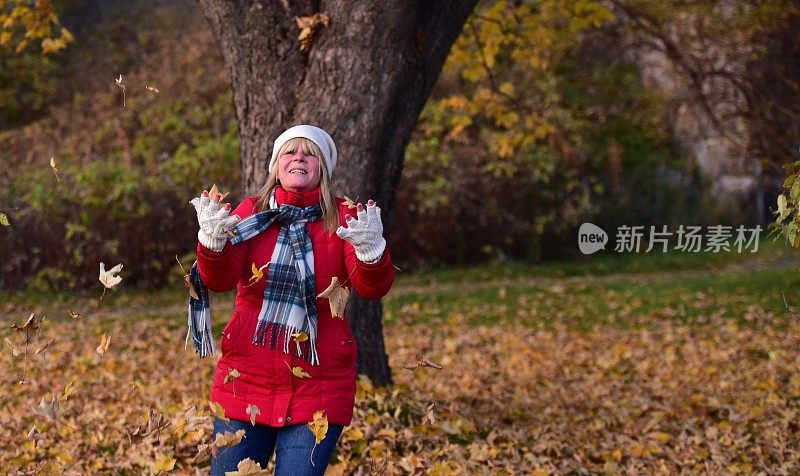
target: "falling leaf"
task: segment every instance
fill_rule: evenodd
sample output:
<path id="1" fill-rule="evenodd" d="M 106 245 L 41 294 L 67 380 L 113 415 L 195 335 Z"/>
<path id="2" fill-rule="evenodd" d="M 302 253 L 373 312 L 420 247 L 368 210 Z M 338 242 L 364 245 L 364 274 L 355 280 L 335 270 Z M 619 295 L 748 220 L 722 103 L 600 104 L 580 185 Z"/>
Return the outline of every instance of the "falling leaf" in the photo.
<path id="1" fill-rule="evenodd" d="M 59 398 L 59 401 L 65 401 L 74 393 L 75 389 L 74 383 L 74 379 L 72 379 L 67 385 L 64 390 L 62 394 Z"/>
<path id="2" fill-rule="evenodd" d="M 327 433 L 328 429 L 328 420 L 323 411 L 319 410 L 321 411 L 316 411 L 313 415 L 313 421 L 307 424 L 312 433 L 315 437 L 315 443 L 320 444 L 325 437 Z"/>
<path id="3" fill-rule="evenodd" d="M 296 342 L 303 342 L 309 339 L 309 334 L 303 331 L 301 331 L 296 333 L 291 334 L 291 337 L 295 339 Z"/>
<path id="4" fill-rule="evenodd" d="M 211 446 L 211 452 L 216 456 L 218 449 L 238 445 L 245 436 L 245 431 L 241 429 L 233 433 L 227 431 L 221 434 L 217 434 L 214 441 Z"/>
<path id="5" fill-rule="evenodd" d="M 81 314 L 80 314 L 75 311 L 71 309 L 70 309 L 67 311 L 69 316 L 73 319 L 78 320 L 76 319 L 81 319 Z"/>
<path id="6" fill-rule="evenodd" d="M 173 433 L 179 432 L 181 435 L 192 432 L 197 430 L 198 425 L 205 423 L 209 417 L 205 416 L 196 416 L 195 414 L 197 407 L 194 405 L 186 411 L 179 419 L 177 423 L 173 423 Z"/>
<path id="7" fill-rule="evenodd" d="M 210 401 L 210 408 L 215 417 L 222 421 L 227 422 L 231 420 L 225 416 L 224 408 L 217 402 Z"/>
<path id="8" fill-rule="evenodd" d="M 432 425 L 436 424 L 435 423 L 435 418 L 433 410 L 435 403 L 432 403 L 427 407 L 426 412 L 422 420 L 423 422 L 427 421 Z"/>
<path id="9" fill-rule="evenodd" d="M 60 406 L 58 400 L 54 395 L 49 403 L 43 396 L 40 403 L 36 409 L 36 413 L 49 419 L 56 419 L 61 415 Z"/>
<path id="10" fill-rule="evenodd" d="M 419 367 L 429 367 L 433 368 L 437 370 L 442 370 L 443 367 L 434 363 L 427 359 L 421 354 L 416 354 L 416 360 L 412 364 L 406 365 L 403 367 L 410 370 L 414 370 Z"/>
<path id="11" fill-rule="evenodd" d="M 123 266 L 121 263 L 106 271 L 104 263 L 100 261 L 100 270 L 99 279 L 104 287 L 103 294 L 100 299 L 101 301 L 106 289 L 111 289 L 117 285 L 122 281 L 121 277 L 117 275 L 121 270 Z"/>
<path id="12" fill-rule="evenodd" d="M 100 345 L 98 345 L 96 349 L 95 349 L 98 354 L 102 356 L 106 353 L 109 347 L 111 339 L 112 338 L 105 333 L 104 333 L 101 338 Z"/>
<path id="13" fill-rule="evenodd" d="M 246 458 L 238 463 L 236 471 L 226 471 L 224 476 L 269 476 L 271 473 L 264 469 L 256 462 L 250 458 Z"/>
<path id="14" fill-rule="evenodd" d="M 271 263 L 268 262 L 259 268 L 257 268 L 255 263 L 252 263 L 252 268 L 251 268 L 253 275 L 248 280 L 252 282 L 244 287 L 248 287 L 255 284 L 263 278 L 264 274 L 263 270 Z"/>
<path id="15" fill-rule="evenodd" d="M 190 278 L 190 274 L 186 272 L 177 255 L 175 257 L 183 274 L 184 287 L 188 290 L 189 293 L 192 298 L 198 300 L 200 299 L 198 294 L 192 283 Z"/>
<path id="16" fill-rule="evenodd" d="M 240 376 L 240 372 L 234 368 L 230 368 L 232 369 L 229 369 L 228 373 L 224 379 L 224 384 L 227 384 L 231 382 Z"/>
<path id="17" fill-rule="evenodd" d="M 57 169 L 54 157 L 51 157 L 49 162 L 50 166 L 54 173 L 58 181 L 60 182 L 60 179 L 57 172 Z"/>
<path id="18" fill-rule="evenodd" d="M 337 276 L 332 277 L 330 285 L 322 292 L 317 296 L 320 298 L 327 298 L 329 301 L 329 305 L 333 316 L 343 319 L 345 315 L 345 310 L 349 296 L 349 292 L 347 288 L 341 286 Z"/>
<path id="19" fill-rule="evenodd" d="M 311 378 L 311 375 L 304 371 L 302 367 L 298 366 L 293 367 L 289 366 L 289 364 L 285 362 L 285 363 L 290 369 L 294 376 L 298 377 L 299 378 Z"/>
<path id="20" fill-rule="evenodd" d="M 116 85 L 122 90 L 123 96 L 123 107 L 126 107 L 126 87 L 123 83 L 123 78 L 121 74 L 120 74 L 119 78 L 116 79 Z"/>
<path id="21" fill-rule="evenodd" d="M 13 357 L 17 357 L 20 355 L 22 355 L 23 351 L 18 348 L 7 336 L 4 340 L 7 347 L 11 350 L 12 354 Z"/>
<path id="22" fill-rule="evenodd" d="M 301 17 L 295 17 L 296 22 L 301 31 L 298 37 L 301 51 L 306 52 L 310 51 L 316 33 L 320 27 L 327 27 L 329 22 L 329 17 L 325 14 L 317 13 L 311 16 Z"/>
<path id="23" fill-rule="evenodd" d="M 10 223 L 6 214 L 4 213 L 0 213 L 0 225 L 2 225 L 8 227 L 10 226 Z"/>
<path id="24" fill-rule="evenodd" d="M 10 327 L 17 332 L 24 332 L 27 334 L 34 332 L 39 329 L 44 319 L 44 315 L 42 318 L 37 320 L 35 316 L 35 313 L 31 313 L 29 317 L 26 321 L 21 327 L 15 323 Z"/>
<path id="25" fill-rule="evenodd" d="M 105 269 L 105 265 L 102 261 L 100 264 L 100 271 L 99 280 L 106 288 L 110 289 L 114 287 L 120 283 L 122 279 L 117 273 L 121 272 L 123 265 L 119 264 L 107 271 Z"/>
<path id="26" fill-rule="evenodd" d="M 37 355 L 45 351 L 50 344 L 54 341 L 54 338 L 50 338 L 45 344 L 40 347 L 35 351 L 34 355 Z"/>
<path id="27" fill-rule="evenodd" d="M 347 206 L 349 208 L 347 209 L 352 209 L 357 208 L 357 206 L 356 202 L 345 195 L 344 198 L 343 204 Z M 357 196 L 355 200 L 359 200 Z"/>
<path id="28" fill-rule="evenodd" d="M 147 84 L 146 89 L 155 93 L 155 94 L 159 94 L 160 92 L 160 90 L 154 86 L 150 85 L 148 85 Z"/>
<path id="29" fill-rule="evenodd" d="M 218 194 L 222 195 L 221 196 L 217 202 L 222 203 L 224 200 L 229 194 L 229 192 L 223 193 L 220 192 L 216 184 L 214 183 L 209 191 L 209 197 L 212 198 L 216 196 Z"/>
<path id="30" fill-rule="evenodd" d="M 256 417 L 261 414 L 261 412 L 259 408 L 254 404 L 249 404 L 246 408 L 246 412 L 250 417 L 251 425 L 255 427 Z"/>

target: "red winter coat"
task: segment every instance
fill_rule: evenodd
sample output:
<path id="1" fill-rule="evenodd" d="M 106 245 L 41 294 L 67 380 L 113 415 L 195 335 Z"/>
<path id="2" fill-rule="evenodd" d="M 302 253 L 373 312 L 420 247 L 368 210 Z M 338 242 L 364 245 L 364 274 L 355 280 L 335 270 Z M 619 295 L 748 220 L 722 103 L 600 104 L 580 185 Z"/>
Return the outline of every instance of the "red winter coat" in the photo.
<path id="1" fill-rule="evenodd" d="M 198 268 L 203 282 L 211 291 L 222 292 L 237 288 L 235 309 L 222 334 L 221 355 L 217 365 L 210 399 L 221 404 L 227 417 L 249 422 L 247 407 L 254 403 L 260 410 L 255 422 L 275 427 L 313 421 L 314 411 L 323 410 L 331 424 L 349 425 L 352 418 L 356 386 L 356 368 L 357 344 L 349 329 L 347 319 L 333 318 L 327 298 L 316 299 L 318 331 L 316 345 L 320 364 L 314 366 L 300 358 L 284 353 L 281 343 L 274 349 L 252 343 L 264 294 L 264 288 L 269 267 L 265 268 L 265 276 L 252 286 L 246 287 L 252 274 L 252 264 L 261 267 L 270 260 L 278 237 L 279 225 L 275 223 L 259 235 L 236 245 L 228 241 L 221 252 L 214 252 L 198 244 Z M 322 219 L 305 224 L 313 246 L 316 289 L 318 294 L 328 287 L 334 275 L 347 287 L 353 286 L 363 299 L 376 300 L 388 293 L 394 279 L 394 269 L 388 248 L 377 263 L 365 264 L 357 259 L 352 245 L 325 230 Z M 277 203 L 305 207 L 320 202 L 320 189 L 299 193 L 289 192 L 278 186 L 275 195 Z M 248 197 L 232 212 L 243 219 L 258 212 L 256 205 L 257 197 Z M 350 210 L 337 198 L 341 224 L 345 225 L 345 215 L 355 216 L 355 210 Z M 291 367 L 299 366 L 312 377 L 298 378 L 292 374 Z M 223 383 L 230 369 L 236 369 L 241 375 L 228 383 Z"/>

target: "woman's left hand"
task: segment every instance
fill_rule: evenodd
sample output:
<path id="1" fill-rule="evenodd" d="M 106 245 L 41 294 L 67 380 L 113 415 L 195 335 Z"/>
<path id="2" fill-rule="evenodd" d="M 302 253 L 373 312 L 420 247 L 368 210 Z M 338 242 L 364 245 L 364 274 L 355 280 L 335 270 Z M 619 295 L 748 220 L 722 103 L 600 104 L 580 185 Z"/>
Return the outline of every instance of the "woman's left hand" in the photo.
<path id="1" fill-rule="evenodd" d="M 349 214 L 346 218 L 347 227 L 340 226 L 336 231 L 337 235 L 343 239 L 351 243 L 355 249 L 356 257 L 363 262 L 373 262 L 379 259 L 382 255 L 386 246 L 386 241 L 383 236 L 383 227 L 381 219 L 381 211 L 374 201 L 369 199 L 365 210 L 361 203 L 357 203 L 357 219 L 353 219 Z"/>

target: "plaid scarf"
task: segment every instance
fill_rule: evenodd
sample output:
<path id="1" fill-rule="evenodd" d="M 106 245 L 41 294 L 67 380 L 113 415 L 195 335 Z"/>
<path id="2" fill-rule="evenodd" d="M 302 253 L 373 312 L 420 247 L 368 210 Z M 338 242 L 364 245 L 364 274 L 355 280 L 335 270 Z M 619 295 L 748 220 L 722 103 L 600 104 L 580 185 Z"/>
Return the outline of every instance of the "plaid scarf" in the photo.
<path id="1" fill-rule="evenodd" d="M 235 236 L 230 240 L 234 245 L 255 237 L 274 223 L 278 223 L 281 227 L 269 265 L 261 308 L 252 342 L 262 346 L 268 344 L 272 350 L 282 341 L 284 353 L 289 353 L 289 343 L 292 336 L 307 335 L 308 339 L 296 339 L 296 355 L 315 365 L 319 363 L 315 345 L 317 333 L 316 293 L 312 244 L 304 225 L 323 216 L 321 206 L 317 204 L 303 208 L 285 204 L 278 206 L 275 200 L 274 189 L 269 201 L 270 209 L 251 216 L 241 221 L 230 231 Z M 195 262 L 192 267 L 189 278 L 200 299 L 189 298 L 189 331 L 187 335 L 186 346 L 191 335 L 197 353 L 202 357 L 214 354 L 214 347 L 211 329 L 210 308 L 207 289 L 202 282 Z"/>

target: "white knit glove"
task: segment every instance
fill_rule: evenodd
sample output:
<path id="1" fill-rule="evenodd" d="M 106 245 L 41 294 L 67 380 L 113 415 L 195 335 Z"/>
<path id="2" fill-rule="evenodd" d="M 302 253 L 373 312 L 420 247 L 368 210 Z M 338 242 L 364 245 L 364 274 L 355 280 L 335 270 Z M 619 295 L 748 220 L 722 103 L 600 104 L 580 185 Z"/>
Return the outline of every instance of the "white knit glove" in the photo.
<path id="1" fill-rule="evenodd" d="M 209 197 L 207 190 L 202 195 L 191 200 L 190 203 L 196 208 L 199 227 L 198 236 L 198 240 L 202 245 L 211 250 L 217 252 L 222 251 L 228 239 L 227 231 L 237 224 L 241 217 L 235 215 L 229 216 L 230 208 L 230 204 L 220 205 L 219 200 L 220 195 L 218 193 L 215 201 Z"/>
<path id="2" fill-rule="evenodd" d="M 380 209 L 373 200 L 368 200 L 366 211 L 360 203 L 357 206 L 357 219 L 348 216 L 346 220 L 347 227 L 340 226 L 336 231 L 337 235 L 343 239 L 349 242 L 354 246 L 356 256 L 360 261 L 368 263 L 377 261 L 382 255 L 386 246 L 386 241 L 383 236 L 383 227 L 380 213 Z"/>

